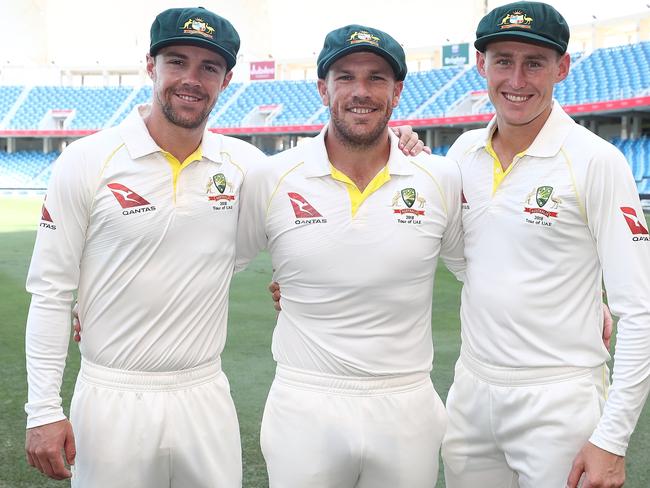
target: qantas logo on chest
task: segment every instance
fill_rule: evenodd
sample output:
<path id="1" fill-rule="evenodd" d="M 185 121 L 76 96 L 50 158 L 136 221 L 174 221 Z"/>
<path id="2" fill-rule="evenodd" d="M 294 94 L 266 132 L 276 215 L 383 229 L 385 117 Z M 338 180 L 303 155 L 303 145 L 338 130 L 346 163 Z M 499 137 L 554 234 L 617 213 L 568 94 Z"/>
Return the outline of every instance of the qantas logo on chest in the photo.
<path id="1" fill-rule="evenodd" d="M 650 241 L 648 229 L 643 225 L 640 218 L 638 217 L 635 209 L 631 207 L 620 207 L 626 222 L 633 236 L 633 241 Z"/>
<path id="2" fill-rule="evenodd" d="M 119 183 L 109 183 L 107 186 L 123 209 L 123 215 L 127 215 L 152 211 L 156 210 L 155 206 L 150 204 L 148 201 L 138 194 L 127 187 Z"/>
<path id="3" fill-rule="evenodd" d="M 321 214 L 300 194 L 293 192 L 288 192 L 288 196 L 290 200 L 296 219 L 294 224 L 317 223 L 326 223 L 327 219 L 323 218 Z"/>

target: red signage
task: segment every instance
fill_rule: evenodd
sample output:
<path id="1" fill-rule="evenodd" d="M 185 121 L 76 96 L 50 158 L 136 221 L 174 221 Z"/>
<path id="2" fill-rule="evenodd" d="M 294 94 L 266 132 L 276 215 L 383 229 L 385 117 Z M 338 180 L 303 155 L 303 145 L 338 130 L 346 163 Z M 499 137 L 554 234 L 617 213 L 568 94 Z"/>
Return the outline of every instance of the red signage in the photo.
<path id="1" fill-rule="evenodd" d="M 271 80 L 275 79 L 275 61 L 260 61 L 256 62 L 250 62 L 250 80 Z"/>

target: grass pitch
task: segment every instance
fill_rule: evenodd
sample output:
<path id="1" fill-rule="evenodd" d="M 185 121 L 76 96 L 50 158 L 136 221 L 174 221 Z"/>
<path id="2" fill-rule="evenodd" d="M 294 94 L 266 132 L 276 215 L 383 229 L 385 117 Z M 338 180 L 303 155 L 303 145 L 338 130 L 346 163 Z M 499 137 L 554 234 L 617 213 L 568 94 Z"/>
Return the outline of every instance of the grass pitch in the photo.
<path id="1" fill-rule="evenodd" d="M 64 487 L 70 484 L 46 479 L 26 464 L 24 456 L 24 416 L 23 405 L 27 397 L 24 358 L 24 328 L 29 300 L 24 285 L 40 213 L 41 199 L 0 198 L 0 349 L 0 356 L 3 368 L 0 383 L 0 488 Z M 270 352 L 270 344 L 275 316 L 266 288 L 270 278 L 270 258 L 264 253 L 245 271 L 234 278 L 232 286 L 228 339 L 223 358 L 223 366 L 229 378 L 239 417 L 242 439 L 244 470 L 244 488 L 262 488 L 267 486 L 266 473 L 258 439 L 264 401 L 273 376 L 274 364 Z M 436 354 L 432 376 L 439 394 L 445 399 L 453 376 L 453 367 L 459 350 L 459 285 L 447 271 L 441 268 L 437 273 L 433 312 L 433 332 Z M 650 488 L 650 409 L 645 407 L 628 451 L 626 488 Z M 62 392 L 66 413 L 79 365 L 79 355 L 75 343 L 70 348 Z M 444 487 L 442 473 L 437 486 Z"/>

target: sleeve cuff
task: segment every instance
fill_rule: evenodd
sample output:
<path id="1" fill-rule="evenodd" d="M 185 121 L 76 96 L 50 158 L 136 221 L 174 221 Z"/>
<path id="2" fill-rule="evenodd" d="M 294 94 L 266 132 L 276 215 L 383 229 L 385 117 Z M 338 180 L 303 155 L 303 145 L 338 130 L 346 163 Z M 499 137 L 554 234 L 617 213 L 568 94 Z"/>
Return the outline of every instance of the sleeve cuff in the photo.
<path id="1" fill-rule="evenodd" d="M 603 438 L 598 432 L 594 432 L 590 438 L 589 442 L 602 449 L 616 455 L 621 456 L 626 456 L 627 444 L 617 442 Z"/>

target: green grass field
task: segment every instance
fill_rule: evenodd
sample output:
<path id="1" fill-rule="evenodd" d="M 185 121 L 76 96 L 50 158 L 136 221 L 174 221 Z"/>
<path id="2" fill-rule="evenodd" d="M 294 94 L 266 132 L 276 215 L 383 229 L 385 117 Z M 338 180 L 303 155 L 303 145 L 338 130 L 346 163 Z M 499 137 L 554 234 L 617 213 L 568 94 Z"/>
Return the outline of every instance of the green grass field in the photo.
<path id="1" fill-rule="evenodd" d="M 24 359 L 24 328 L 29 299 L 24 289 L 24 284 L 40 212 L 40 199 L 0 198 L 0 349 L 2 372 L 0 383 L 0 488 L 37 487 L 64 487 L 70 484 L 46 479 L 26 464 L 24 457 L 24 403 L 26 399 L 26 385 Z M 266 288 L 270 278 L 270 262 L 267 255 L 261 255 L 246 271 L 235 278 L 232 285 L 228 340 L 223 357 L 223 366 L 229 377 L 240 421 L 244 464 L 244 488 L 261 488 L 267 486 L 266 473 L 258 442 L 259 429 L 264 401 L 273 376 L 274 365 L 270 352 L 270 341 L 275 316 Z M 440 396 L 445 398 L 452 379 L 453 367 L 459 349 L 458 298 L 459 286 L 447 271 L 441 268 L 437 274 L 433 313 L 433 331 L 436 355 L 432 377 Z M 628 480 L 626 488 L 650 488 L 650 408 L 646 407 L 629 448 L 627 460 Z M 70 349 L 63 387 L 64 404 L 67 409 L 79 364 L 78 350 L 73 342 Z M 445 487 L 441 474 L 438 486 Z"/>

